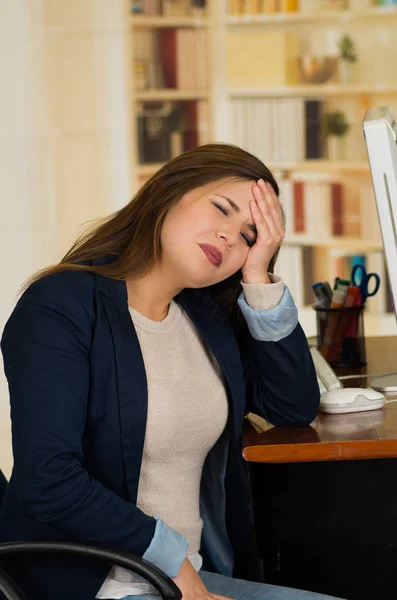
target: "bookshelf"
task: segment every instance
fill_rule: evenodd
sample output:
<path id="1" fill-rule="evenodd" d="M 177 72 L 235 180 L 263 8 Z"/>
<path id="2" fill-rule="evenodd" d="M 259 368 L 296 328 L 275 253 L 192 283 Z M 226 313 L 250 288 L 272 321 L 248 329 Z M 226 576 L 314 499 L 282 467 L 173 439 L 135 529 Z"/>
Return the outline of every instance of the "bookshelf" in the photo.
<path id="1" fill-rule="evenodd" d="M 299 162 L 269 163 L 267 165 L 270 170 L 275 171 L 282 172 L 285 176 L 292 172 L 301 172 L 338 173 L 342 172 L 361 173 L 368 174 L 368 163 L 365 161 L 341 161 L 319 160 L 308 160 Z M 139 165 L 138 170 L 141 176 L 152 175 L 162 167 L 165 163 L 150 163 L 152 164 Z"/>
<path id="2" fill-rule="evenodd" d="M 322 22 L 327 24 L 336 22 L 343 23 L 351 21 L 372 21 L 375 19 L 380 20 L 393 18 L 397 18 L 397 8 L 394 6 L 374 6 L 366 9 L 354 10 L 345 9 L 341 10 L 324 11 L 312 13 L 306 12 L 280 12 L 272 14 L 260 14 L 232 15 L 228 14 L 226 17 L 226 24 L 230 26 L 249 25 L 253 26 L 297 24 L 314 23 Z"/>
<path id="3" fill-rule="evenodd" d="M 188 16 L 177 16 L 136 14 L 138 15 L 131 15 L 129 19 L 130 25 L 133 29 L 139 29 L 152 28 L 156 29 L 163 28 L 183 27 L 187 28 L 202 27 L 209 27 L 209 20 L 204 18 Z"/>
<path id="4" fill-rule="evenodd" d="M 258 88 L 230 88 L 228 92 L 229 98 L 260 98 L 283 97 L 294 97 L 299 96 L 308 98 L 311 97 L 341 97 L 366 95 L 368 96 L 393 95 L 397 94 L 397 83 L 394 85 L 373 82 L 368 84 L 354 84 L 350 85 L 346 84 L 342 85 L 334 84 L 298 85 L 292 85 L 280 87 Z"/>
<path id="5" fill-rule="evenodd" d="M 292 172 L 298 172 L 327 173 L 353 172 L 356 173 L 368 173 L 369 169 L 367 161 L 336 161 L 316 159 L 297 162 L 273 163 L 272 162 L 267 165 L 271 170 L 277 171 L 281 171 L 285 174 Z"/>
<path id="6" fill-rule="evenodd" d="M 293 234 L 288 236 L 284 243 L 287 246 L 296 246 L 330 248 L 340 250 L 344 250 L 357 253 L 365 253 L 382 250 L 382 245 L 381 241 L 372 240 L 364 240 L 360 238 L 346 237 L 337 236 L 320 238 L 318 237 L 311 237 L 307 235 Z"/>
<path id="7" fill-rule="evenodd" d="M 135 129 L 137 125 L 138 107 L 151 102 L 170 102 L 180 107 L 197 108 L 193 122 L 197 132 L 190 136 L 190 144 L 214 140 L 236 143 L 259 157 L 271 169 L 280 185 L 280 197 L 287 215 L 287 235 L 280 255 L 279 270 L 291 289 L 305 322 L 307 333 L 314 334 L 311 283 L 318 279 L 330 279 L 348 273 L 352 260 L 367 260 L 367 269 L 376 270 L 387 280 L 361 125 L 361 119 L 366 109 L 375 104 L 388 104 L 397 115 L 397 73 L 393 67 L 397 60 L 397 47 L 393 48 L 394 32 L 397 22 L 397 7 L 364 6 L 363 0 L 346 0 L 346 9 L 309 12 L 277 12 L 262 14 L 229 14 L 230 6 L 256 7 L 262 4 L 256 0 L 206 0 L 200 14 L 160 15 L 135 14 L 129 16 L 134 58 L 146 60 L 139 48 L 154 46 L 164 32 L 177 31 L 201 32 L 201 47 L 206 44 L 206 85 L 159 85 L 142 89 L 134 82 L 132 103 Z M 351 82 L 341 81 L 338 59 L 331 77 L 323 83 L 304 83 L 296 62 L 305 54 L 336 54 L 341 35 L 348 35 L 355 41 L 358 57 Z M 338 110 L 345 114 L 350 127 L 339 156 L 333 156 L 325 142 L 320 121 L 324 113 Z M 367 303 L 367 318 L 372 335 L 390 328 L 390 299 L 386 283 L 383 292 Z M 165 160 L 157 157 L 142 162 L 136 141 L 134 147 L 134 170 L 137 187 L 163 166 Z M 307 139 L 308 106 L 317 113 L 317 135 L 322 141 L 308 152 Z M 294 52 L 295 68 L 289 73 L 284 72 L 291 59 L 291 48 Z M 263 45 L 262 52 L 255 52 L 255 38 Z M 278 5 L 292 6 L 293 0 L 279 0 Z M 262 79 L 252 77 L 252 71 L 262 72 Z M 296 189 L 300 189 L 298 205 L 294 196 Z M 237 75 L 231 71 L 230 62 L 237 68 Z M 173 152 L 182 149 L 180 140 Z M 353 10 L 360 1 L 362 9 Z M 327 0 L 316 0 L 323 6 Z M 138 140 L 136 128 L 133 139 Z M 233 57 L 233 43 L 237 44 Z"/>
<path id="8" fill-rule="evenodd" d="M 175 100 L 173 101 L 182 100 L 188 100 L 207 99 L 211 96 L 208 90 L 189 90 L 177 89 L 161 88 L 159 89 L 149 90 L 141 92 L 141 91 L 136 92 L 135 97 L 137 101 L 152 101 Z"/>
<path id="9" fill-rule="evenodd" d="M 311 12 L 292 11 L 293 0 L 274 2 L 236 2 L 223 0 L 223 30 L 220 40 L 226 48 L 221 95 L 215 100 L 229 107 L 222 123 L 214 123 L 219 138 L 240 145 L 260 157 L 272 171 L 280 185 L 280 198 L 287 216 L 287 233 L 279 258 L 279 271 L 290 287 L 303 319 L 306 333 L 315 334 L 314 311 L 310 308 L 313 298 L 311 282 L 327 279 L 332 282 L 336 275 L 347 278 L 353 261 L 367 261 L 367 269 L 379 271 L 384 284 L 382 292 L 367 305 L 367 320 L 371 334 L 384 331 L 384 323 L 394 322 L 384 263 L 382 245 L 361 126 L 361 121 L 366 109 L 375 104 L 389 104 L 395 113 L 397 109 L 397 74 L 382 66 L 393 60 L 393 32 L 397 24 L 397 6 L 382 7 L 352 0 L 341 2 L 346 8 Z M 334 156 L 324 138 L 324 113 L 343 111 L 350 126 L 338 156 Z M 306 82 L 299 63 L 304 55 L 328 55 L 333 57 L 333 73 L 321 83 Z M 346 34 L 355 42 L 358 59 L 349 82 L 341 77 L 338 42 Z M 305 142 L 309 134 L 307 124 L 316 111 L 319 143 L 312 153 Z M 230 14 L 237 9 L 254 13 L 258 6 L 272 5 L 285 6 L 290 11 L 256 14 Z M 245 46 L 252 60 L 244 61 L 239 58 Z M 317 6 L 325 7 L 327 0 L 317 0 Z M 297 199 L 295 189 L 300 189 Z M 338 4 L 333 0 L 329 6 Z"/>
<path id="10" fill-rule="evenodd" d="M 132 68 L 131 80 L 133 188 L 137 189 L 166 162 L 183 151 L 211 140 L 213 133 L 212 54 L 213 24 L 211 0 L 145 0 L 140 2 L 129 0 L 128 26 L 130 33 L 130 52 Z"/>

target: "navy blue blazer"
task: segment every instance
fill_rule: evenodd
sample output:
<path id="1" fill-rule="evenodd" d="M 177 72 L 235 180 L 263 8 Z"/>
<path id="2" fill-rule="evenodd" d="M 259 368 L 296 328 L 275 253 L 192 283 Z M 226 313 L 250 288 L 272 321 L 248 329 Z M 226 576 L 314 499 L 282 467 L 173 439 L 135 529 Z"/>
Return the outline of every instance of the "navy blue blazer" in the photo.
<path id="1" fill-rule="evenodd" d="M 57 540 L 80 541 L 143 555 L 153 538 L 156 521 L 139 510 L 136 505 L 147 413 L 147 385 L 142 353 L 128 309 L 126 283 L 84 272 L 65 272 L 40 279 L 23 294 L 6 325 L 2 340 L 4 364 L 10 392 L 14 462 L 14 468 L 0 512 L 0 541 L 31 540 Z M 223 572 L 221 539 L 226 535 L 233 552 L 233 576 L 256 579 L 246 470 L 241 455 L 241 436 L 244 414 L 250 410 L 279 426 L 306 425 L 314 419 L 318 409 L 319 391 L 307 342 L 299 323 L 287 337 L 274 343 L 255 340 L 245 325 L 237 336 L 224 313 L 217 308 L 209 289 L 194 290 L 186 289 L 175 298 L 191 319 L 221 366 L 226 381 L 230 415 L 224 467 L 217 475 L 214 470 L 216 446 L 208 455 L 203 473 L 204 492 L 201 502 L 204 525 L 201 552 L 206 570 Z M 110 568 L 87 560 L 59 557 L 19 559 L 15 570 L 32 600 L 89 600 L 94 599 Z"/>

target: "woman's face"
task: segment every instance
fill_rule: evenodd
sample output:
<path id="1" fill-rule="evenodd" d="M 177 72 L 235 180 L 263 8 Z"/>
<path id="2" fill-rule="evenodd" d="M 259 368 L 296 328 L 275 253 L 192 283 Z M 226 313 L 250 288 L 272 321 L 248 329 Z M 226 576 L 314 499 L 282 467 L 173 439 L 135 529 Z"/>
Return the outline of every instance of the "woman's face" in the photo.
<path id="1" fill-rule="evenodd" d="M 181 287 L 199 288 L 215 284 L 229 277 L 240 269 L 246 260 L 250 247 L 255 243 L 256 233 L 249 204 L 253 197 L 252 189 L 256 181 L 225 179 L 191 190 L 181 200 L 166 216 L 161 233 L 161 240 L 163 252 L 163 264 L 176 280 Z"/>

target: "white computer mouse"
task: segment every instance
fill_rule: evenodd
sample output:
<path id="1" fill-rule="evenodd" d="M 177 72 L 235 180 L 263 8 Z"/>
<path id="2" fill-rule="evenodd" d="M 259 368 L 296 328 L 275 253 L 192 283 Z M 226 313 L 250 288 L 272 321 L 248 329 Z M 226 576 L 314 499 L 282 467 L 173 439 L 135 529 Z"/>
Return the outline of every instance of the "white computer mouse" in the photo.
<path id="1" fill-rule="evenodd" d="M 381 393 L 371 388 L 340 388 L 328 391 L 321 395 L 320 404 L 320 411 L 327 413 L 344 413 L 355 412 L 379 409 L 383 407 L 385 402 L 385 396 Z"/>

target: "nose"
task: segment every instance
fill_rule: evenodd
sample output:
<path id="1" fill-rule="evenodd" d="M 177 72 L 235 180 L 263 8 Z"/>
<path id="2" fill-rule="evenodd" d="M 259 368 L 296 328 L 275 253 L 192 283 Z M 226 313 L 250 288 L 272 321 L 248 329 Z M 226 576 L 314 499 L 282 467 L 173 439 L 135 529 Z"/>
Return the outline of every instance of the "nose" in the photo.
<path id="1" fill-rule="evenodd" d="M 231 230 L 226 230 L 228 231 L 222 230 L 224 231 L 219 231 L 217 234 L 218 239 L 219 239 L 229 248 L 231 248 L 236 245 L 238 238 L 239 234 Z"/>

